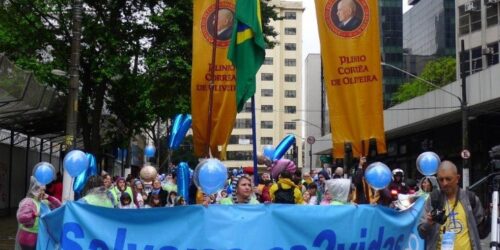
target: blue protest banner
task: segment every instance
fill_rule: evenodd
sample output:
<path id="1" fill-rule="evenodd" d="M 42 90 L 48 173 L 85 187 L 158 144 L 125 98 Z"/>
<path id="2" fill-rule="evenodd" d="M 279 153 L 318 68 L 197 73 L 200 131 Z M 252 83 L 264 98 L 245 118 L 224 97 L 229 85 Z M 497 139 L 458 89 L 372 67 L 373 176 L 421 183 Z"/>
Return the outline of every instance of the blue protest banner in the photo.
<path id="1" fill-rule="evenodd" d="M 146 209 L 112 209 L 71 202 L 43 217 L 38 240 L 37 249 L 67 249 L 162 250 L 203 250 L 216 249 L 245 250 L 280 250 L 333 249 L 360 250 L 385 249 L 391 250 L 402 249 L 423 249 L 423 244 L 415 230 L 419 218 L 423 208 L 424 200 L 420 198 L 411 208 L 401 212 L 379 206 L 361 205 L 328 206 L 284 205 L 245 205 L 233 206 L 213 205 L 208 207 L 198 206 Z"/>

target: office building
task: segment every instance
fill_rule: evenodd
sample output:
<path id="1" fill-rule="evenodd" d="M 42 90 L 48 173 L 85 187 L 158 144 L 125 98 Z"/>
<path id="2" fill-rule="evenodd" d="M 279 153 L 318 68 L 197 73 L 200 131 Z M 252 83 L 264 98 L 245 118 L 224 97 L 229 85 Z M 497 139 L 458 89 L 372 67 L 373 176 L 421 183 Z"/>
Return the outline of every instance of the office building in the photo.
<path id="1" fill-rule="evenodd" d="M 476 0 L 456 0 L 456 10 L 458 21 L 456 26 L 457 38 L 456 49 L 458 53 L 456 54 L 457 62 L 463 63 L 463 71 L 466 76 L 479 72 L 496 64 L 500 61 L 498 56 L 500 36 L 499 23 L 499 0 L 486 0 L 482 1 Z M 462 59 L 460 54 L 462 42 L 464 45 L 464 55 Z M 457 64 L 457 78 L 460 78 L 460 68 Z"/>
<path id="2" fill-rule="evenodd" d="M 402 67 L 403 63 L 402 20 L 403 20 L 402 13 L 402 0 L 379 0 L 380 23 L 381 39 L 381 46 L 382 60 L 386 63 L 400 67 Z M 383 86 L 384 108 L 390 107 L 393 94 L 396 92 L 403 81 L 403 77 L 400 72 L 389 67 L 383 67 Z"/>
<path id="3" fill-rule="evenodd" d="M 403 15 L 403 37 L 404 59 L 404 68 L 413 74 L 419 75 L 427 63 L 432 60 L 445 56 L 455 56 L 455 0 L 422 0 L 411 4 L 414 6 Z"/>
<path id="4" fill-rule="evenodd" d="M 302 146 L 305 139 L 301 137 L 303 124 L 300 120 L 303 112 L 302 103 L 302 14 L 304 10 L 301 2 L 272 0 L 269 5 L 274 6 L 277 13 L 283 20 L 272 21 L 271 24 L 279 34 L 275 39 L 278 43 L 274 48 L 266 50 L 266 57 L 263 65 L 257 74 L 257 87 L 255 95 L 257 124 L 257 150 L 261 153 L 264 146 L 271 145 L 275 147 L 287 134 L 294 134 L 296 138 L 296 145 L 290 149 L 285 157 L 290 159 L 294 159 L 299 167 L 302 167 Z M 248 102 L 244 110 L 238 114 L 229 144 L 227 153 L 228 159 L 225 163 L 227 167 L 253 166 L 252 157 L 252 124 L 250 102 Z"/>

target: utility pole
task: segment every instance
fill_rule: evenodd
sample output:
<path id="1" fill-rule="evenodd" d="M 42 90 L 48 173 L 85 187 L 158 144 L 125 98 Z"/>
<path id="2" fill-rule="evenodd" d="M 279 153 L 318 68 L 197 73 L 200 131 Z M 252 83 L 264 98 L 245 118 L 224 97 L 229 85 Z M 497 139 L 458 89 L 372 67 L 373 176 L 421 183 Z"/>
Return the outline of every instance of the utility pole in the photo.
<path id="1" fill-rule="evenodd" d="M 80 60 L 81 31 L 82 11 L 82 0 L 74 0 L 72 8 L 73 10 L 73 15 L 72 19 L 73 23 L 72 30 L 71 57 L 69 75 L 69 84 L 67 104 L 66 129 L 65 144 L 66 153 L 75 148 L 77 135 L 78 111 L 79 74 Z M 72 182 L 72 178 L 64 169 L 63 186 L 63 201 L 68 200 L 73 200 Z"/>
<path id="2" fill-rule="evenodd" d="M 462 152 L 469 151 L 469 147 L 468 124 L 468 116 L 467 97 L 466 80 L 465 63 L 467 55 L 464 48 L 464 40 L 461 40 L 460 65 L 461 75 L 460 73 L 462 83 L 461 88 L 462 92 L 461 101 L 462 127 Z M 462 157 L 462 166 L 463 170 L 462 174 L 463 180 L 463 188 L 469 187 L 469 182 L 470 178 L 469 173 L 469 161 L 468 157 Z"/>

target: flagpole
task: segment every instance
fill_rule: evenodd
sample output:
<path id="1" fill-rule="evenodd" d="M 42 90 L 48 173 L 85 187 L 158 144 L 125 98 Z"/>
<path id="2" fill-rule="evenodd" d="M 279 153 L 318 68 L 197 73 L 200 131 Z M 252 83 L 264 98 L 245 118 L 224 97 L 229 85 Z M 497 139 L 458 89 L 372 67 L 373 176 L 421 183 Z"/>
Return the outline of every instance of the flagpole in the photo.
<path id="1" fill-rule="evenodd" d="M 212 124 L 213 102 L 213 96 L 215 84 L 215 67 L 216 59 L 217 41 L 218 43 L 217 36 L 218 18 L 218 14 L 220 7 L 220 0 L 216 0 L 215 6 L 214 17 L 214 24 L 212 50 L 212 60 L 210 72 L 211 76 L 211 80 L 209 84 L 209 92 L 210 90 L 209 97 L 208 117 L 207 128 L 207 134 L 208 142 L 207 146 L 208 148 L 207 153 L 210 158 L 212 156 L 210 148 Z"/>
<path id="2" fill-rule="evenodd" d="M 257 147 L 256 128 L 256 114 L 255 109 L 256 111 L 255 104 L 255 96 L 254 94 L 251 98 L 251 102 L 252 120 L 252 136 L 253 144 L 252 142 L 253 150 L 253 157 L 254 181 L 254 185 L 257 185 L 259 181 L 258 169 L 257 164 Z"/>

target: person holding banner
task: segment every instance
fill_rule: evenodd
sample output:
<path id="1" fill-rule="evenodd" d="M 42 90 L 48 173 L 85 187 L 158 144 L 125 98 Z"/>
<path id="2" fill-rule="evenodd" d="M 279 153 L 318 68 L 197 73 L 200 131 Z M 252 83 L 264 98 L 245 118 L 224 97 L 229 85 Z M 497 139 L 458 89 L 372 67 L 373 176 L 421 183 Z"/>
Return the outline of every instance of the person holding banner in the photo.
<path id="1" fill-rule="evenodd" d="M 417 228 L 420 235 L 425 241 L 426 245 L 426 249 L 481 249 L 479 232 L 477 226 L 485 220 L 484 211 L 479 198 L 473 193 L 469 191 L 461 189 L 459 186 L 460 175 L 458 173 L 456 165 L 449 161 L 443 161 L 440 165 L 438 169 L 437 177 L 441 190 L 434 190 L 431 194 L 425 205 L 425 211 L 422 215 L 421 221 Z"/>
<path id="2" fill-rule="evenodd" d="M 45 186 L 38 183 L 33 175 L 30 179 L 30 186 L 25 198 L 19 203 L 19 207 L 16 214 L 17 220 L 19 224 L 18 227 L 18 231 L 16 237 L 16 249 L 27 250 L 36 249 L 36 245 L 38 234 L 39 223 L 39 218 L 43 215 L 60 206 L 61 204 L 58 199 L 45 193 Z"/>
<path id="3" fill-rule="evenodd" d="M 230 196 L 226 198 L 220 200 L 220 204 L 224 205 L 243 204 L 259 204 L 253 192 L 252 182 L 252 178 L 250 176 L 243 174 L 235 176 L 231 184 L 233 187 L 233 191 L 234 193 Z"/>
<path id="4" fill-rule="evenodd" d="M 82 193 L 83 197 L 77 202 L 86 203 L 91 205 L 111 208 L 117 207 L 115 206 L 119 205 L 114 203 L 114 198 L 110 191 L 106 187 L 103 178 L 99 176 L 90 176 L 87 181 L 84 188 Z"/>
<path id="5" fill-rule="evenodd" d="M 356 170 L 353 180 L 356 189 L 355 196 L 355 200 L 357 204 L 378 204 L 380 197 L 380 192 L 375 190 L 371 187 L 367 183 L 364 176 L 364 172 L 367 167 L 367 159 L 363 155 L 360 159 L 358 167 Z"/>

